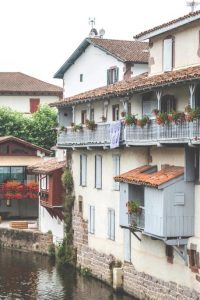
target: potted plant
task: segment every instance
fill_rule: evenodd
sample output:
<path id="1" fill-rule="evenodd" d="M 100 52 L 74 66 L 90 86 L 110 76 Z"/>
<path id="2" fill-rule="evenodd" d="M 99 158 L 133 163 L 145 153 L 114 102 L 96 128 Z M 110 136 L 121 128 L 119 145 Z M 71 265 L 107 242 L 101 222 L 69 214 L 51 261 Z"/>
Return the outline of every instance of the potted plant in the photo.
<path id="1" fill-rule="evenodd" d="M 137 125 L 141 127 L 142 129 L 145 125 L 150 124 L 150 120 L 148 116 L 144 115 L 146 116 L 144 116 L 140 119 L 137 120 Z"/>
<path id="2" fill-rule="evenodd" d="M 141 214 L 142 210 L 138 201 L 132 200 L 133 201 L 129 201 L 127 202 L 128 214 Z"/>
<path id="3" fill-rule="evenodd" d="M 124 124 L 127 126 L 134 124 L 136 124 L 137 120 L 135 116 L 136 115 L 128 114 L 125 116 Z"/>
<path id="4" fill-rule="evenodd" d="M 97 125 L 96 124 L 93 120 L 89 120 L 87 119 L 85 123 L 87 129 L 88 128 L 90 130 L 95 130 Z"/>
<path id="5" fill-rule="evenodd" d="M 157 116 L 159 114 L 159 110 L 156 108 L 152 110 L 152 114 L 155 116 Z"/>
<path id="6" fill-rule="evenodd" d="M 123 111 L 121 113 L 121 117 L 125 117 L 126 113 L 127 112 Z"/>
<path id="7" fill-rule="evenodd" d="M 168 123 L 169 122 L 168 118 L 168 114 L 166 113 L 158 113 L 158 115 L 156 117 L 156 123 L 159 125 L 163 125 Z"/>
<path id="8" fill-rule="evenodd" d="M 101 118 L 102 120 L 102 122 L 106 122 L 106 118 L 103 114 Z"/>

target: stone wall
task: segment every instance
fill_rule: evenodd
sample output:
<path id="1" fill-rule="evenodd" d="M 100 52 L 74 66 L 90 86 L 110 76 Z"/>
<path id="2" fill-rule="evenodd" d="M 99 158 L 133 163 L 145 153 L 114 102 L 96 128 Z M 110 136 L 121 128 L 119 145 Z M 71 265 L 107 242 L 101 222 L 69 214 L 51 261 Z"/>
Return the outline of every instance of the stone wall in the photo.
<path id="1" fill-rule="evenodd" d="M 48 250 L 49 246 L 53 243 L 53 236 L 50 234 L 43 234 L 39 232 L 36 232 L 21 230 L 14 229 L 0 228 L 0 247 L 4 247 L 17 249 L 22 250 L 35 252 L 43 254 L 48 254 Z"/>
<path id="2" fill-rule="evenodd" d="M 179 285 L 174 282 L 166 282 L 160 279 L 147 274 L 143 272 L 139 272 L 135 269 L 133 265 L 129 263 L 125 263 L 122 265 L 123 273 L 123 290 L 127 293 L 134 296 L 138 299 L 145 300 L 187 300 L 191 299 L 198 300 L 200 299 L 200 293 L 187 287 Z M 106 282 L 111 285 L 112 283 L 112 268 L 117 260 L 111 255 L 106 255 L 88 247 L 88 241 L 87 222 L 83 220 L 81 213 L 75 211 L 73 215 L 74 243 L 74 245 L 77 249 L 77 267 L 88 268 L 92 271 L 93 275 L 101 280 Z"/>
<path id="3" fill-rule="evenodd" d="M 76 247 L 77 251 L 77 267 L 85 268 L 89 268 L 94 276 L 101 280 L 110 284 L 112 283 L 112 267 L 115 260 L 112 255 L 106 255 L 88 247 L 88 227 L 87 222 L 83 220 L 81 213 L 75 211 L 73 215 L 74 242 L 74 246 Z"/>
<path id="4" fill-rule="evenodd" d="M 128 293 L 135 296 L 139 299 L 158 300 L 173 300 L 178 299 L 183 300 L 196 299 L 196 300 L 200 299 L 200 294 L 195 291 L 190 289 L 187 287 L 179 285 L 174 282 L 166 282 L 164 281 L 144 273 L 145 272 L 139 272 L 135 270 L 132 264 L 124 264 L 123 268 L 124 272 L 124 276 L 123 289 Z"/>

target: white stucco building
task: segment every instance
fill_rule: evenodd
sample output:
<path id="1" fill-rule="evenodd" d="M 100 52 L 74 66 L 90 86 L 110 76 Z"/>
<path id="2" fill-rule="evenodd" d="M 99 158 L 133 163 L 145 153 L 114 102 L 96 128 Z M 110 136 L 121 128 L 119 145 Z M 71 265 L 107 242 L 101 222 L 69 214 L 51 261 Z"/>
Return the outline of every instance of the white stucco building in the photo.
<path id="1" fill-rule="evenodd" d="M 19 72 L 0 72 L 0 107 L 7 107 L 22 113 L 26 114 L 30 114 L 36 111 L 40 104 L 48 104 L 54 101 L 59 101 L 62 97 L 62 88 L 58 86 L 51 84 L 45 82 L 35 78 Z"/>
<path id="2" fill-rule="evenodd" d="M 114 267 L 117 260 L 122 262 L 123 289 L 141 299 L 189 299 L 200 296 L 199 257 L 200 246 L 199 239 L 200 229 L 199 218 L 200 142 L 200 128 L 198 108 L 200 104 L 200 54 L 199 50 L 200 10 L 139 34 L 135 38 L 141 41 L 149 39 L 150 52 L 149 57 L 149 73 L 117 82 L 87 91 L 74 95 L 72 90 L 67 92 L 70 86 L 65 80 L 70 69 L 65 73 L 65 65 L 62 75 L 64 80 L 65 100 L 52 104 L 59 109 L 59 124 L 66 129 L 58 133 L 57 146 L 72 154 L 72 168 L 75 186 L 76 201 L 74 211 L 75 244 L 77 248 L 79 265 L 89 267 L 98 278 L 109 281 L 109 261 Z M 136 224 L 129 220 L 128 202 L 135 202 L 140 205 L 140 214 L 136 215 Z M 92 49 L 90 42 L 82 57 Z M 92 73 L 94 79 L 99 70 L 94 69 Z M 81 72 L 77 63 L 77 79 Z M 113 139 L 118 145 L 113 150 Z M 182 46 L 186 44 L 187 54 Z M 94 87 L 92 81 L 88 88 Z M 105 259 L 102 265 L 102 254 Z M 153 109 L 158 115 L 152 114 Z M 89 54 L 93 55 L 96 49 Z M 88 53 L 88 65 L 90 61 Z M 77 85 L 77 91 L 81 91 Z"/>

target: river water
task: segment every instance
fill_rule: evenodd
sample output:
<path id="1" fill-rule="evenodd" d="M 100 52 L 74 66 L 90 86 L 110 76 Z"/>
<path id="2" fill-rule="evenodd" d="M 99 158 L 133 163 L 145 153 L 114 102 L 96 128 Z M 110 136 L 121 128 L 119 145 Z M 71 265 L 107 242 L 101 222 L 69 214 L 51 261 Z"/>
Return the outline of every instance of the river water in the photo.
<path id="1" fill-rule="evenodd" d="M 25 252 L 21 252 L 4 249 L 0 249 L 0 299 L 15 300 L 131 300 L 136 299 L 125 295 L 115 295 L 111 288 L 92 278 L 88 278 L 84 277 L 71 267 L 62 267 L 57 265 L 48 257 Z"/>

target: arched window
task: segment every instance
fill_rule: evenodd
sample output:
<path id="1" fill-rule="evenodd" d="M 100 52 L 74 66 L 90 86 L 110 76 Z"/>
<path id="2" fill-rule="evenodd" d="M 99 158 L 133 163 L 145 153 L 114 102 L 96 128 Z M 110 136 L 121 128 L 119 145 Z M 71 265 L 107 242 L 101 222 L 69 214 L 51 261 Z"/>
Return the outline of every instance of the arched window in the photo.
<path id="1" fill-rule="evenodd" d="M 164 95 L 161 99 L 161 112 L 164 112 L 169 113 L 176 110 L 176 100 L 174 96 L 172 95 Z"/>
<path id="2" fill-rule="evenodd" d="M 173 67 L 174 63 L 174 54 L 175 38 L 171 36 L 167 36 L 163 41 L 163 70 L 164 72 L 171 71 Z"/>

